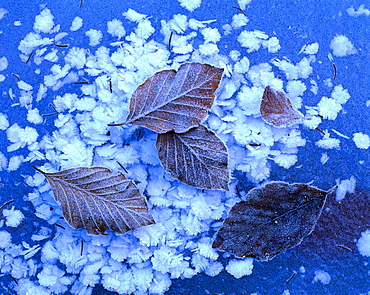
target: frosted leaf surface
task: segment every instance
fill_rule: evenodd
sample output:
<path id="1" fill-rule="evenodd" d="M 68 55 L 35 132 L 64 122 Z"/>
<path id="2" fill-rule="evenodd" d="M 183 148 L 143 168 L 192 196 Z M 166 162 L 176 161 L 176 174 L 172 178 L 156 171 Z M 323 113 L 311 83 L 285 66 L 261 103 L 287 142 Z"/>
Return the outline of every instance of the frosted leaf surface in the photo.
<path id="1" fill-rule="evenodd" d="M 157 141 L 157 149 L 159 154 L 159 158 L 165 170 L 171 174 L 171 176 L 180 180 L 189 185 L 200 188 L 213 189 L 221 189 L 228 190 L 229 175 L 228 166 L 228 156 L 227 149 L 223 142 L 211 131 L 202 125 L 192 129 L 185 133 L 179 134 L 172 132 L 159 135 Z"/>
<path id="2" fill-rule="evenodd" d="M 224 69 L 217 68 L 206 64 L 194 63 L 188 63 L 181 66 L 177 72 L 173 70 L 165 70 L 157 73 L 148 79 L 141 85 L 136 90 L 132 96 L 130 104 L 130 111 L 126 123 L 143 126 L 148 128 L 158 133 L 164 133 L 172 130 L 178 133 L 187 132 L 190 128 L 198 126 L 201 121 L 206 117 L 215 97 L 214 93 L 218 86 Z"/>
<path id="3" fill-rule="evenodd" d="M 265 89 L 262 100 L 260 109 L 262 117 L 267 123 L 272 124 L 277 127 L 285 127 L 300 123 L 301 123 L 303 116 L 301 113 L 294 109 L 290 101 L 283 92 L 275 90 L 268 85 Z"/>
<path id="4" fill-rule="evenodd" d="M 250 257 L 262 260 L 268 260 L 294 246 L 300 244 L 304 237 L 311 233 L 320 215 L 326 200 L 327 192 L 305 184 L 290 184 L 283 182 L 272 182 L 260 188 L 252 189 L 247 195 L 245 200 L 233 206 L 221 229 L 218 231 L 216 239 L 212 246 L 221 250 L 226 250 L 232 253 L 238 257 Z"/>
<path id="5" fill-rule="evenodd" d="M 148 209 L 146 201 L 132 181 L 126 179 L 122 173 L 109 170 L 110 169 L 99 167 L 91 168 L 75 168 L 53 173 L 46 173 L 36 168 L 39 172 L 43 173 L 50 185 L 53 191 L 55 199 L 61 204 L 64 216 L 67 222 L 75 229 L 84 228 L 91 234 L 103 234 L 107 229 L 122 234 L 130 230 L 154 223 L 153 217 L 148 213 Z"/>

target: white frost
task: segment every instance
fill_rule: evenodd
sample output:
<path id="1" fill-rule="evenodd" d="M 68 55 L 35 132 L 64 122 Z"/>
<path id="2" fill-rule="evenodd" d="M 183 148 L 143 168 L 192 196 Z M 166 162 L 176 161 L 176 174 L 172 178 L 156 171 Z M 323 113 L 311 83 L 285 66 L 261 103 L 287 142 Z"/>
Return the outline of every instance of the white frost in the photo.
<path id="1" fill-rule="evenodd" d="M 244 73 L 248 72 L 250 66 L 250 62 L 248 58 L 247 57 L 243 57 L 240 61 L 236 62 L 234 66 L 234 71 L 238 73 Z"/>
<path id="2" fill-rule="evenodd" d="M 337 103 L 341 104 L 345 104 L 348 100 L 350 98 L 350 94 L 349 94 L 347 89 L 344 89 L 342 85 L 341 84 L 336 86 L 335 86 L 331 94 L 331 96 Z"/>
<path id="3" fill-rule="evenodd" d="M 236 29 L 246 25 L 249 21 L 248 17 L 241 13 L 239 14 L 237 14 L 232 17 L 232 21 L 231 26 Z"/>
<path id="4" fill-rule="evenodd" d="M 0 130 L 5 130 L 9 127 L 9 123 L 7 119 L 7 116 L 2 113 L 0 113 Z"/>
<path id="5" fill-rule="evenodd" d="M 349 55 L 354 54 L 357 52 L 354 46 L 350 40 L 345 36 L 343 35 L 336 35 L 332 40 L 330 44 L 330 48 L 333 50 L 333 54 L 336 56 L 341 57 Z"/>
<path id="6" fill-rule="evenodd" d="M 27 91 L 30 91 L 34 88 L 31 85 L 23 81 L 18 81 L 17 84 L 19 89 Z"/>
<path id="7" fill-rule="evenodd" d="M 36 16 L 35 20 L 34 27 L 33 27 L 36 32 L 50 33 L 54 26 L 54 23 L 53 18 L 54 18 L 49 9 L 45 8 L 40 14 Z"/>
<path id="8" fill-rule="evenodd" d="M 317 282 L 321 282 L 323 284 L 329 284 L 331 279 L 330 275 L 326 272 L 322 270 L 318 270 L 316 271 L 315 272 L 315 276 L 312 282 L 315 283 Z"/>
<path id="9" fill-rule="evenodd" d="M 43 120 L 40 114 L 38 109 L 30 109 L 27 114 L 27 120 L 31 123 L 36 124 L 40 124 L 44 121 Z"/>
<path id="10" fill-rule="evenodd" d="M 219 51 L 218 47 L 217 45 L 212 43 L 207 43 L 209 44 L 200 45 L 199 48 L 200 53 L 204 55 L 213 55 L 218 53 Z"/>
<path id="11" fill-rule="evenodd" d="M 11 234 L 6 231 L 2 230 L 4 231 L 0 231 L 0 248 L 4 248 L 8 247 L 11 243 Z"/>
<path id="12" fill-rule="evenodd" d="M 130 8 L 130 9 L 126 10 L 128 11 L 121 14 L 126 17 L 129 20 L 133 22 L 139 22 L 146 18 L 147 16 L 148 15 L 141 14 Z"/>
<path id="13" fill-rule="evenodd" d="M 246 7 L 246 5 L 250 4 L 252 1 L 253 0 L 238 0 L 238 4 L 241 9 L 244 10 Z"/>
<path id="14" fill-rule="evenodd" d="M 7 170 L 9 171 L 13 171 L 17 170 L 23 161 L 24 157 L 21 155 L 19 156 L 13 156 L 9 159 L 8 166 Z"/>
<path id="15" fill-rule="evenodd" d="M 275 156 L 275 158 L 274 159 L 275 163 L 284 168 L 287 169 L 294 165 L 298 160 L 297 156 L 295 155 L 291 155 L 282 154 Z"/>
<path id="16" fill-rule="evenodd" d="M 320 161 L 323 165 L 326 164 L 330 157 L 326 154 L 328 153 L 322 153 L 322 155 L 320 159 Z"/>
<path id="17" fill-rule="evenodd" d="M 308 54 L 316 54 L 318 52 L 319 48 L 319 43 L 316 42 L 311 44 L 306 45 L 301 49 L 303 49 L 303 53 Z"/>
<path id="18" fill-rule="evenodd" d="M 246 259 L 242 260 L 231 259 L 226 267 L 227 272 L 234 276 L 234 277 L 238 279 L 244 276 L 249 275 L 252 273 L 253 265 L 253 259 L 249 258 L 244 258 Z"/>
<path id="19" fill-rule="evenodd" d="M 239 43 L 240 43 L 242 47 L 246 47 L 248 53 L 259 50 L 262 45 L 264 47 L 262 48 L 267 48 L 269 52 L 273 53 L 277 52 L 280 48 L 280 46 L 278 38 L 274 37 L 269 38 L 267 34 L 259 30 L 249 31 L 243 30 L 237 39 Z"/>
<path id="20" fill-rule="evenodd" d="M 338 202 L 344 199 L 345 196 L 347 192 L 350 193 L 354 193 L 355 191 L 356 180 L 355 179 L 352 175 L 350 178 L 350 179 L 343 180 L 341 181 L 337 180 L 336 199 Z"/>
<path id="21" fill-rule="evenodd" d="M 76 47 L 72 47 L 69 51 L 65 58 L 65 61 L 71 65 L 71 67 L 75 67 L 78 69 L 82 69 L 86 62 L 86 53 L 85 49 Z"/>
<path id="22" fill-rule="evenodd" d="M 113 36 L 118 37 L 118 41 L 119 40 L 124 36 L 125 36 L 126 32 L 120 20 L 115 19 L 113 20 L 112 20 L 107 23 L 108 29 L 108 33 Z"/>
<path id="23" fill-rule="evenodd" d="M 337 103 L 337 101 L 335 99 L 326 97 L 322 97 L 319 103 L 318 102 L 319 113 L 324 119 L 333 120 L 335 120 L 339 112 L 342 108 L 341 104 Z"/>
<path id="24" fill-rule="evenodd" d="M 7 159 L 3 153 L 1 151 L 0 154 L 0 171 L 5 170 L 7 167 Z"/>
<path id="25" fill-rule="evenodd" d="M 20 126 L 16 123 L 9 127 L 6 132 L 8 140 L 13 143 L 12 145 L 8 146 L 7 150 L 10 152 L 24 147 L 33 143 L 37 140 L 38 136 L 38 134 L 37 130 L 31 127 L 27 126 L 23 129 L 19 127 Z"/>
<path id="26" fill-rule="evenodd" d="M 204 43 L 208 43 L 211 42 L 216 43 L 221 40 L 221 36 L 217 28 L 210 28 L 208 27 L 201 30 L 200 31 L 204 38 Z"/>
<path id="27" fill-rule="evenodd" d="M 83 23 L 83 22 L 82 18 L 81 18 L 77 16 L 73 19 L 70 29 L 72 31 L 76 31 L 80 28 L 82 27 Z"/>
<path id="28" fill-rule="evenodd" d="M 364 149 L 368 149 L 370 146 L 370 139 L 369 135 L 361 133 L 362 132 L 358 132 L 353 134 L 353 140 L 357 148 Z"/>
<path id="29" fill-rule="evenodd" d="M 240 35 L 239 35 L 237 39 L 239 43 L 240 43 L 242 47 L 246 47 L 248 53 L 255 51 L 257 51 L 261 46 L 263 41 L 267 40 L 268 39 L 268 35 L 263 32 L 258 30 L 253 30 L 255 31 L 242 31 Z"/>
<path id="30" fill-rule="evenodd" d="M 1 57 L 0 60 L 0 71 L 1 71 L 5 70 L 8 66 L 8 61 L 6 57 Z"/>
<path id="31" fill-rule="evenodd" d="M 192 12 L 193 11 L 197 8 L 200 7 L 201 1 L 202 0 L 177 0 L 179 1 L 181 6 L 188 10 Z"/>
<path id="32" fill-rule="evenodd" d="M 53 39 L 49 38 L 42 38 L 41 35 L 33 32 L 27 34 L 24 39 L 22 39 L 18 47 L 19 50 L 23 53 L 28 56 L 32 52 L 38 47 L 41 46 L 50 45 L 54 43 Z"/>
<path id="33" fill-rule="evenodd" d="M 100 30 L 90 29 L 89 31 L 85 32 L 85 35 L 89 37 L 90 40 L 89 45 L 92 46 L 96 46 L 101 43 L 100 42 L 103 36 L 102 32 Z"/>
<path id="34" fill-rule="evenodd" d="M 351 16 L 353 17 L 357 17 L 361 15 L 370 16 L 370 10 L 366 8 L 364 4 L 361 4 L 357 10 L 356 10 L 352 7 L 347 8 L 346 12 Z"/>
<path id="35" fill-rule="evenodd" d="M 14 206 L 12 206 L 12 208 L 8 210 L 6 209 L 3 210 L 2 213 L 5 218 L 6 216 L 6 225 L 11 227 L 15 227 L 19 226 L 22 221 L 25 217 L 23 213 L 19 210 L 15 210 Z"/>
<path id="36" fill-rule="evenodd" d="M 0 8 L 0 21 L 8 12 L 6 9 L 2 8 Z"/>
<path id="37" fill-rule="evenodd" d="M 367 231 L 362 232 L 361 236 L 358 240 L 356 244 L 359 251 L 361 255 L 365 256 L 370 257 L 370 230 L 365 230 Z"/>
<path id="38" fill-rule="evenodd" d="M 315 144 L 319 147 L 324 149 L 328 149 L 339 148 L 340 144 L 340 140 L 335 138 L 330 138 L 330 134 L 327 132 L 326 132 L 322 139 L 316 142 Z"/>

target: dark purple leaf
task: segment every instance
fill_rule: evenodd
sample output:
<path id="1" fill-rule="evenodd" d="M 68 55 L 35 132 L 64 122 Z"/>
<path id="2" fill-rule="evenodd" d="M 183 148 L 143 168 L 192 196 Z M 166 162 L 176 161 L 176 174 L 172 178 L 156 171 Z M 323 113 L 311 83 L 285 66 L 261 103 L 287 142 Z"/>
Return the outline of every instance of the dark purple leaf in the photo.
<path id="1" fill-rule="evenodd" d="M 283 182 L 272 182 L 260 188 L 252 189 L 247 195 L 245 200 L 233 206 L 221 229 L 218 231 L 217 236 L 213 244 L 213 248 L 229 251 L 238 257 L 252 257 L 261 260 L 268 260 L 272 258 L 277 254 L 285 251 L 301 242 L 303 238 L 310 234 L 314 227 L 320 215 L 326 199 L 327 192 L 305 184 L 290 184 Z"/>
<path id="2" fill-rule="evenodd" d="M 362 232 L 370 228 L 370 194 L 356 189 L 355 193 L 347 193 L 346 197 L 338 203 L 335 198 L 335 192 L 329 194 L 323 211 L 311 235 L 305 239 L 302 243 L 296 250 L 310 256 L 315 255 L 328 259 L 338 256 L 346 255 L 357 250 L 356 242 L 360 237 Z"/>

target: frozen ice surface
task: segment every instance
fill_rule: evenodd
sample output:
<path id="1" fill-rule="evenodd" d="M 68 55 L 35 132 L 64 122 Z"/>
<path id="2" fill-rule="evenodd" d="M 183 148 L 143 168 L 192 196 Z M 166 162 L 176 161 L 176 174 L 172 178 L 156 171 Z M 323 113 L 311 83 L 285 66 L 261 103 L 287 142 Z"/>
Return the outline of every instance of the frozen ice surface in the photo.
<path id="1" fill-rule="evenodd" d="M 351 86 L 342 75 L 347 65 L 338 65 L 338 80 L 332 79 L 332 65 L 327 63 L 327 51 L 331 51 L 336 58 L 362 52 L 361 43 L 349 34 L 335 35 L 335 31 L 326 42 L 291 31 L 295 45 L 292 53 L 278 27 L 259 28 L 255 25 L 254 4 L 249 0 L 240 0 L 236 3 L 248 16 L 233 8 L 233 15 L 223 19 L 212 14 L 202 17 L 195 16 L 210 4 L 206 1 L 182 0 L 175 3 L 177 7 L 169 17 L 161 13 L 154 15 L 144 8 L 135 10 L 126 7 L 99 25 L 86 18 L 82 7 L 80 17 L 73 15 L 62 25 L 50 5 L 40 7 L 34 22 L 17 41 L 20 56 L 16 56 L 28 74 L 17 70 L 9 53 L 2 53 L 0 65 L 4 102 L 11 104 L 10 111 L 0 110 L 0 127 L 4 143 L 0 156 L 1 184 L 8 174 L 23 177 L 18 183 L 25 183 L 33 190 L 23 196 L 26 202 L 2 208 L 0 239 L 1 256 L 5 261 L 1 269 L 2 275 L 11 274 L 19 284 L 12 283 L 18 294 L 91 294 L 94 286 L 100 283 L 105 289 L 123 294 L 161 294 L 167 291 L 174 280 L 180 278 L 182 282 L 204 272 L 207 276 L 231 275 L 237 278 L 252 277 L 262 266 L 249 258 L 242 260 L 219 258 L 220 253 L 211 248 L 213 232 L 218 229 L 232 206 L 241 199 L 236 187 L 253 186 L 277 176 L 275 171 L 283 171 L 282 177 L 301 179 L 312 163 L 330 171 L 331 163 L 337 163 L 337 154 L 345 152 L 350 143 L 360 149 L 368 149 L 370 145 L 367 126 L 351 131 L 336 127 L 337 120 L 345 119 L 355 97 Z M 224 68 L 225 73 L 209 116 L 203 123 L 217 133 L 229 148 L 229 168 L 238 176 L 232 179 L 229 192 L 199 190 L 185 185 L 169 176 L 160 165 L 155 147 L 156 135 L 138 126 L 107 127 L 111 123 L 124 122 L 129 109 L 130 97 L 137 87 L 156 72 L 167 69 L 176 69 L 185 62 L 201 62 Z M 127 169 L 127 176 L 135 181 L 147 199 L 157 224 L 138 229 L 121 236 L 109 232 L 106 236 L 92 237 L 82 230 L 72 230 L 62 218 L 62 212 L 43 176 L 30 170 L 24 172 L 31 164 L 50 172 L 80 166 L 104 166 L 115 170 L 121 169 L 117 161 Z M 304 125 L 278 129 L 263 122 L 259 109 L 264 88 L 268 85 L 286 93 L 294 106 L 306 115 Z M 336 278 L 331 271 L 316 270 L 319 265 L 304 265 L 308 281 L 322 286 L 333 285 Z M 341 200 L 363 181 L 349 176 L 353 174 L 332 176 L 338 180 L 337 201 Z M 369 234 L 365 231 L 357 242 L 358 253 L 369 257 Z M 21 241 L 14 232 L 20 231 L 33 215 L 35 230 Z M 362 5 L 357 9 L 347 9 L 348 16 L 367 16 L 367 9 Z M 313 149 L 317 159 L 306 159 L 302 155 L 306 149 Z M 3 23 L 12 14 L 1 8 L 0 15 Z M 318 175 L 303 182 L 322 181 Z M 353 143 L 343 134 L 353 134 Z M 333 131 L 333 138 L 324 127 Z M 18 118 L 12 113 L 20 110 Z M 322 128 L 323 135 L 314 128 Z"/>

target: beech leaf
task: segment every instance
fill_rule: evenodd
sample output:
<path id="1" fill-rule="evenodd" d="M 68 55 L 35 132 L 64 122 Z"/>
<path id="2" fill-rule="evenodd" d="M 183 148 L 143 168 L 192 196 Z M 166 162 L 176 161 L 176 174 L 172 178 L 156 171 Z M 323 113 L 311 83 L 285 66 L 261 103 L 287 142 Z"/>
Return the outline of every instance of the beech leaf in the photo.
<path id="1" fill-rule="evenodd" d="M 354 193 L 347 193 L 344 199 L 339 202 L 336 199 L 334 189 L 333 193 L 329 193 L 326 202 L 325 207 L 311 235 L 304 240 L 297 248 L 296 250 L 310 256 L 319 256 L 327 260 L 335 258 L 338 262 L 338 256 L 345 255 L 357 250 L 356 243 L 363 231 L 370 230 L 370 193 L 356 189 Z"/>
<path id="2" fill-rule="evenodd" d="M 189 185 L 199 188 L 228 190 L 229 177 L 228 162 L 228 153 L 225 144 L 218 138 L 214 132 L 209 130 L 204 126 L 201 125 L 184 133 L 179 134 L 172 131 L 164 134 L 159 134 L 156 145 L 161 163 L 165 170 L 170 173 L 172 177 L 176 178 Z"/>
<path id="3" fill-rule="evenodd" d="M 164 133 L 170 131 L 181 133 L 188 131 L 190 128 L 198 126 L 201 121 L 207 116 L 208 112 L 214 101 L 214 94 L 219 84 L 224 69 L 217 68 L 207 64 L 195 63 L 188 63 L 180 66 L 177 72 L 174 70 L 165 70 L 158 72 L 148 79 L 136 89 L 132 96 L 130 103 L 130 110 L 125 123 L 143 126 L 148 128 L 158 133 Z"/>
<path id="4" fill-rule="evenodd" d="M 61 204 L 64 217 L 67 222 L 75 229 L 84 228 L 91 234 L 103 234 L 108 229 L 114 232 L 122 234 L 130 230 L 154 223 L 153 217 L 149 214 L 147 204 L 145 199 L 132 181 L 126 179 L 124 175 L 120 172 L 101 167 L 85 168 L 85 167 L 69 169 L 54 173 L 46 173 L 35 167 L 34 168 L 38 171 L 44 174 L 52 189 L 55 199 Z"/>
<path id="5" fill-rule="evenodd" d="M 247 195 L 245 200 L 233 206 L 217 235 L 212 247 L 228 251 L 239 257 L 251 257 L 261 260 L 268 260 L 272 258 L 277 254 L 285 251 L 291 247 L 300 244 L 304 237 L 311 233 L 320 215 L 326 200 L 327 192 L 305 184 L 290 184 L 283 182 L 272 182 L 260 188 L 252 189 Z"/>
<path id="6" fill-rule="evenodd" d="M 285 127 L 300 123 L 301 123 L 303 116 L 300 112 L 294 109 L 290 101 L 283 92 L 275 90 L 269 86 L 267 86 L 264 92 L 260 108 L 261 116 L 267 123 L 272 124 L 276 127 Z"/>

